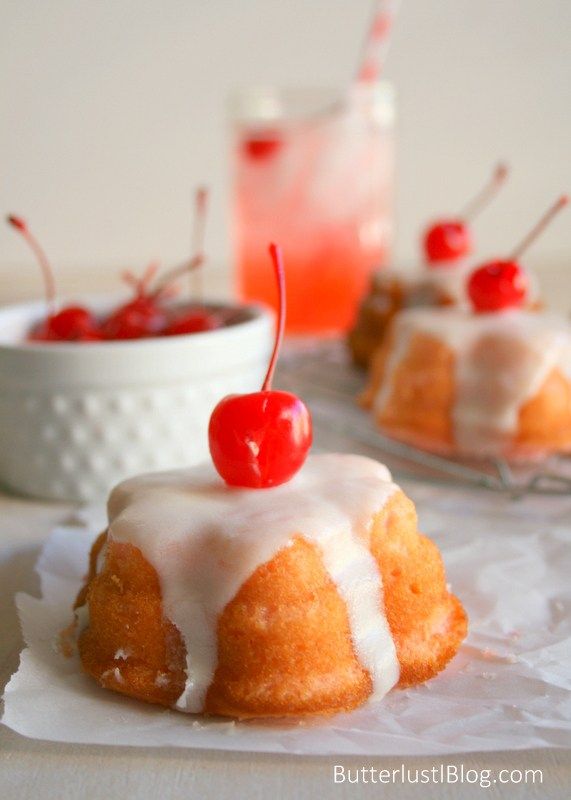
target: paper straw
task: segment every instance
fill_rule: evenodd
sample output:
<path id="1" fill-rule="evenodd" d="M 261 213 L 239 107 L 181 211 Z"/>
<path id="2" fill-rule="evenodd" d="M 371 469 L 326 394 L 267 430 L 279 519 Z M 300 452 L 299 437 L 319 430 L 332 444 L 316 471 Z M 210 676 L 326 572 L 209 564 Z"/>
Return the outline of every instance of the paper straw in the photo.
<path id="1" fill-rule="evenodd" d="M 393 27 L 399 4 L 399 0 L 378 0 L 372 20 L 364 45 L 356 78 L 358 83 L 373 83 L 378 80 L 384 68 L 388 51 L 391 43 Z"/>

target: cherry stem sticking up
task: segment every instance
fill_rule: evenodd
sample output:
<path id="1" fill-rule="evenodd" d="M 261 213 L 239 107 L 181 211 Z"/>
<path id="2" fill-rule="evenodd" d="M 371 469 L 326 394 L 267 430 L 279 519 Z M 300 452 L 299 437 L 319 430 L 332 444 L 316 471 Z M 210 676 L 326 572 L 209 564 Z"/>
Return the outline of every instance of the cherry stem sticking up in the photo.
<path id="1" fill-rule="evenodd" d="M 477 194 L 465 207 L 460 217 L 466 221 L 470 221 L 481 212 L 486 205 L 491 201 L 505 181 L 509 173 L 509 169 L 507 165 L 503 163 L 499 163 L 496 167 L 492 176 L 485 186 Z"/>
<path id="2" fill-rule="evenodd" d="M 196 276 L 196 284 L 193 284 L 193 293 L 198 299 L 202 299 L 201 268 L 205 261 L 204 246 L 204 235 L 208 196 L 208 191 L 206 187 L 199 187 L 195 194 L 195 209 L 192 238 L 192 254 L 190 259 L 168 270 L 157 280 L 153 293 L 155 297 L 161 295 L 169 285 L 189 272 Z"/>
<path id="3" fill-rule="evenodd" d="M 262 392 L 271 391 L 272 382 L 279 353 L 284 336 L 286 315 L 285 277 L 285 273 L 281 248 L 273 242 L 269 246 L 269 252 L 273 262 L 278 291 L 278 318 L 276 330 L 274 346 L 268 369 L 261 390 Z"/>
<path id="4" fill-rule="evenodd" d="M 191 241 L 191 262 L 200 257 L 199 267 L 203 264 L 205 259 L 204 252 L 204 246 L 206 223 L 208 200 L 208 189 L 204 186 L 199 186 L 195 192 L 194 207 Z M 202 269 L 191 269 L 191 290 L 194 297 L 200 301 L 203 295 L 203 274 Z"/>
<path id="5" fill-rule="evenodd" d="M 48 312 L 52 315 L 55 311 L 55 283 L 52 269 L 45 252 L 35 237 L 30 231 L 26 222 L 23 218 L 13 215 L 8 215 L 7 222 L 14 228 L 19 231 L 34 253 L 42 271 L 45 287 L 46 300 L 48 307 Z"/>
<path id="6" fill-rule="evenodd" d="M 124 271 L 122 274 L 122 279 L 134 290 L 137 297 L 143 297 L 149 294 L 150 285 L 159 268 L 158 262 L 151 262 L 147 267 L 141 277 L 139 277 L 129 270 Z"/>
<path id="7" fill-rule="evenodd" d="M 189 261 L 187 261 L 168 270 L 158 279 L 154 286 L 152 294 L 156 297 L 163 294 L 166 289 L 174 282 L 181 277 L 189 272 L 197 272 L 204 262 L 204 255 L 198 254 Z"/>
<path id="8" fill-rule="evenodd" d="M 510 256 L 510 260 L 517 261 L 533 242 L 548 225 L 559 211 L 569 204 L 570 199 L 568 195 L 561 195 L 557 200 L 545 213 L 536 224 L 516 247 L 512 252 Z"/>

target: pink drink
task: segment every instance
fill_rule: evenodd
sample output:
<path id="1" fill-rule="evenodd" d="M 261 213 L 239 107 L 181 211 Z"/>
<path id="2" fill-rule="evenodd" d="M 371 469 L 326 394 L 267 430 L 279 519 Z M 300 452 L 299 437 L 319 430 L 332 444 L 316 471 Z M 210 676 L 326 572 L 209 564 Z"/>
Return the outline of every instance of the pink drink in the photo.
<path id="1" fill-rule="evenodd" d="M 392 92 L 386 83 L 355 88 L 344 105 L 335 105 L 320 92 L 281 93 L 269 91 L 249 95 L 249 106 L 244 112 L 244 97 L 234 132 L 235 209 L 235 253 L 239 293 L 242 299 L 261 301 L 276 307 L 277 297 L 267 249 L 269 241 L 277 241 L 283 248 L 287 280 L 287 332 L 298 334 L 326 334 L 344 332 L 352 323 L 358 302 L 367 288 L 370 272 L 387 264 L 393 229 L 392 201 L 394 162 L 392 119 L 393 115 Z"/>

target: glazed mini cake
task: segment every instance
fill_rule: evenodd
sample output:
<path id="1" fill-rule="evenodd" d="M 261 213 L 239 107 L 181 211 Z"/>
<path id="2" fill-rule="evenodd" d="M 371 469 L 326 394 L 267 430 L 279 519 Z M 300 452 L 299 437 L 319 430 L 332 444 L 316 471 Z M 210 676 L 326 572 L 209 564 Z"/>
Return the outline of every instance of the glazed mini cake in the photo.
<path id="1" fill-rule="evenodd" d="M 384 696 L 394 685 L 409 686 L 434 676 L 453 657 L 466 634 L 467 618 L 460 603 L 448 590 L 440 554 L 433 543 L 418 533 L 414 507 L 393 482 L 385 467 L 367 458 L 343 455 L 307 456 L 312 442 L 311 415 L 300 397 L 270 388 L 285 323 L 285 281 L 280 249 L 271 244 L 280 301 L 275 346 L 261 391 L 224 397 L 215 407 L 209 423 L 209 443 L 213 466 L 138 477 L 117 486 L 108 501 L 109 527 L 93 546 L 88 579 L 76 602 L 77 618 L 83 622 L 78 641 L 82 667 L 105 688 L 190 713 L 208 713 L 240 718 L 298 716 L 346 711 Z"/>
<path id="2" fill-rule="evenodd" d="M 409 686 L 431 678 L 453 657 L 466 634 L 467 620 L 460 602 L 448 591 L 442 559 L 434 543 L 418 533 L 414 505 L 392 481 L 385 467 L 365 457 L 342 455 L 311 455 L 297 475 L 279 487 L 263 490 L 228 487 L 210 466 L 135 478 L 118 486 L 109 497 L 109 527 L 93 547 L 89 577 L 76 603 L 85 625 L 78 638 L 82 668 L 105 688 L 185 712 L 217 714 L 240 718 L 326 714 L 350 710 L 368 701 L 380 700 L 393 686 Z"/>
<path id="3" fill-rule="evenodd" d="M 363 405 L 371 409 L 380 427 L 395 438 L 440 453 L 474 457 L 501 457 L 514 461 L 540 458 L 546 455 L 571 450 L 571 329 L 567 321 L 548 314 L 529 312 L 534 300 L 533 286 L 528 273 L 520 264 L 520 257 L 558 212 L 569 203 L 569 196 L 561 195 L 507 258 L 488 261 L 470 273 L 464 288 L 469 307 L 410 309 L 394 316 L 389 333 L 373 356 L 368 387 L 362 397 Z"/>
<path id="4" fill-rule="evenodd" d="M 540 457 L 555 451 L 565 451 L 571 449 L 571 332 L 567 321 L 554 316 L 515 309 L 502 312 L 474 313 L 453 309 L 416 309 L 403 312 L 395 318 L 390 334 L 374 356 L 369 384 L 363 398 L 365 406 L 371 408 L 380 428 L 396 438 L 441 453 L 456 453 L 469 456 L 500 456 L 515 460 Z"/>

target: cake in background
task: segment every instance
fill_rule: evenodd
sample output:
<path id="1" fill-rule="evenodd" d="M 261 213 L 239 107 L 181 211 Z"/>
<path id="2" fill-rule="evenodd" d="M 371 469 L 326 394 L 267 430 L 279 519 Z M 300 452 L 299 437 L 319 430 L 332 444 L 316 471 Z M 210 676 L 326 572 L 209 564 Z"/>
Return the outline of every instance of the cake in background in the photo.
<path id="1" fill-rule="evenodd" d="M 395 316 L 387 335 L 373 357 L 368 387 L 362 398 L 365 407 L 370 408 L 380 428 L 395 438 L 438 453 L 480 457 L 502 457 L 510 461 L 532 460 L 571 449 L 571 327 L 566 319 L 538 311 L 527 311 L 529 280 L 518 259 L 556 212 L 569 202 L 564 195 L 552 207 L 508 258 L 490 261 L 472 272 L 466 285 L 472 308 L 421 308 L 404 310 Z"/>
<path id="2" fill-rule="evenodd" d="M 476 194 L 458 215 L 430 223 L 423 232 L 422 242 L 421 265 L 412 270 L 393 268 L 377 270 L 372 276 L 369 291 L 360 306 L 353 326 L 348 336 L 348 343 L 354 362 L 361 367 L 368 367 L 375 350 L 382 341 L 395 314 L 406 308 L 430 306 L 466 306 L 468 302 L 465 286 L 474 252 L 474 236 L 471 223 L 496 195 L 508 177 L 508 167 L 500 162 L 485 186 Z"/>

